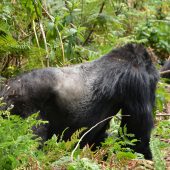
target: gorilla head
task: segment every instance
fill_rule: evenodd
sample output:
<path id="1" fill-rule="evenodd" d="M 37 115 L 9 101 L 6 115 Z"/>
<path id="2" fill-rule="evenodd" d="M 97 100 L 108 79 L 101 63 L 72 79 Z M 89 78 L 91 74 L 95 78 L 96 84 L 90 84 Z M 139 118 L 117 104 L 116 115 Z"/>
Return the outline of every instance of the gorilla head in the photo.
<path id="1" fill-rule="evenodd" d="M 49 124 L 43 127 L 42 130 L 37 130 L 37 134 L 41 136 L 45 141 L 54 134 L 60 135 L 64 129 L 69 128 L 64 135 L 64 139 L 67 140 L 76 129 L 83 127 L 89 128 L 93 126 L 97 123 L 110 116 L 114 115 L 122 108 L 122 115 L 130 115 L 128 116 L 122 116 L 121 127 L 126 125 L 128 133 L 133 133 L 139 141 L 134 148 L 135 151 L 143 154 L 147 160 L 152 158 L 149 146 L 150 136 L 151 130 L 153 126 L 152 114 L 155 98 L 155 89 L 159 77 L 157 72 L 152 63 L 150 55 L 142 45 L 136 44 L 128 44 L 120 48 L 114 50 L 94 61 L 69 67 L 57 68 L 48 68 L 35 70 L 21 75 L 8 81 L 8 82 L 1 92 L 0 96 L 3 97 L 8 106 L 11 104 L 15 105 L 12 111 L 13 114 L 18 114 L 23 117 L 26 117 L 33 113 L 40 111 L 40 117 L 44 120 L 48 120 Z M 85 143 L 98 145 L 106 136 L 106 131 L 110 121 L 105 121 L 90 132 L 83 140 L 82 145 L 87 144 Z"/>

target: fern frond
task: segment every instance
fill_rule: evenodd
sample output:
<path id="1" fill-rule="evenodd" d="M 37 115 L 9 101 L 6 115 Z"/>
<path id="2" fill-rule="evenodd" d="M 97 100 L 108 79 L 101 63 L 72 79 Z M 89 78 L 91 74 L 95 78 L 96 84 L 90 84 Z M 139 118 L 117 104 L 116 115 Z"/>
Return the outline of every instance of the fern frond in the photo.
<path id="1" fill-rule="evenodd" d="M 72 135 L 70 139 L 71 140 L 68 140 L 65 144 L 67 149 L 70 150 L 74 147 L 74 146 L 79 140 L 81 133 L 87 129 L 88 128 L 82 128 L 77 130 L 72 134 Z"/>

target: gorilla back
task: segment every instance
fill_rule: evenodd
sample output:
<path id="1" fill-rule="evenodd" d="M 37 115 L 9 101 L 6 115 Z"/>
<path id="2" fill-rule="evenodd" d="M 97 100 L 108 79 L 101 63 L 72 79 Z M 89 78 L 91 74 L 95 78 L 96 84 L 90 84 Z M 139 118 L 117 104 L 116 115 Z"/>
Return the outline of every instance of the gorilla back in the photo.
<path id="1" fill-rule="evenodd" d="M 64 139 L 67 140 L 76 129 L 83 127 L 89 128 L 104 119 L 115 114 L 122 108 L 122 113 L 121 128 L 126 124 L 128 133 L 133 133 L 139 141 L 133 149 L 137 152 L 143 153 L 146 159 L 151 159 L 151 154 L 149 146 L 150 135 L 153 125 L 152 114 L 155 98 L 155 90 L 158 79 L 158 74 L 152 63 L 150 56 L 146 50 L 142 45 L 133 44 L 129 44 L 117 49 L 113 49 L 111 52 L 92 62 L 68 67 L 58 68 L 48 68 L 35 70 L 21 75 L 13 79 L 10 79 L 0 94 L 8 105 L 13 104 L 12 114 L 18 114 L 23 117 L 26 117 L 33 113 L 40 111 L 40 117 L 45 120 L 49 120 L 49 124 L 40 129 L 35 132 L 45 140 L 49 139 L 54 133 L 59 135 L 68 127 L 64 135 Z M 110 121 L 106 121 L 95 128 L 84 138 L 82 145 L 87 144 L 85 143 L 98 145 L 106 136 L 106 131 Z"/>

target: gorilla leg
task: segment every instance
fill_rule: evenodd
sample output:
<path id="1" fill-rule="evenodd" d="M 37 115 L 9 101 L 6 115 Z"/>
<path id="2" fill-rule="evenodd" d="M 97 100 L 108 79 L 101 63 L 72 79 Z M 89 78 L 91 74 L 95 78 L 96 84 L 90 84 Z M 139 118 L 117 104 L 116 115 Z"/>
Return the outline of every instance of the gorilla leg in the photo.
<path id="1" fill-rule="evenodd" d="M 122 109 L 122 118 L 121 125 L 119 126 L 123 127 L 126 126 L 127 128 L 127 133 L 130 133 L 135 135 L 135 137 L 134 138 L 138 140 L 138 141 L 135 146 L 132 147 L 136 152 L 141 153 L 144 155 L 145 159 L 152 159 L 152 156 L 151 151 L 149 145 L 151 132 L 153 125 L 152 112 L 149 111 L 149 112 L 143 114 L 143 113 L 136 114 L 136 113 L 131 112 L 130 113 L 128 109 Z"/>

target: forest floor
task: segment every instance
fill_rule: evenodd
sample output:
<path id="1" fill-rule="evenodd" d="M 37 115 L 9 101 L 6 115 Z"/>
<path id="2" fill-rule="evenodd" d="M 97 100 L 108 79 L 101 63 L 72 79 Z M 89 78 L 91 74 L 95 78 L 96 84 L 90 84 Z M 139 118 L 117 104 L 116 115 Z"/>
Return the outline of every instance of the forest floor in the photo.
<path id="1" fill-rule="evenodd" d="M 165 158 L 164 158 L 166 162 L 166 166 L 167 170 L 170 170 L 170 148 L 167 149 L 162 151 L 165 152 Z M 168 116 L 170 121 L 170 101 L 167 105 L 167 108 L 165 113 L 169 114 L 168 115 L 167 118 Z M 170 144 L 170 138 L 168 139 L 160 139 L 163 141 Z M 169 90 L 170 92 L 170 87 Z"/>
<path id="2" fill-rule="evenodd" d="M 167 149 L 162 151 L 165 152 L 165 158 L 164 158 L 166 162 L 166 166 L 167 170 L 170 170 L 170 148 Z M 170 122 L 170 100 L 167 104 L 167 105 L 166 109 L 164 113 L 165 115 L 164 119 L 168 119 Z M 169 139 L 160 139 L 163 141 L 170 144 L 170 133 L 169 135 Z M 170 94 L 170 85 L 166 87 L 168 88 L 167 89 Z M 168 116 L 166 116 L 167 113 Z"/>

